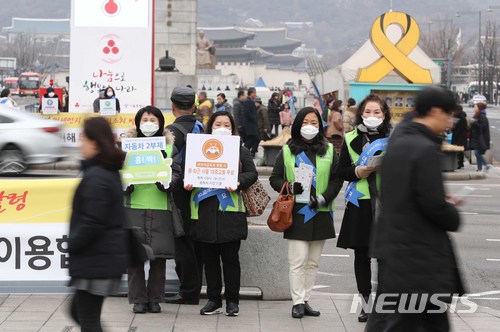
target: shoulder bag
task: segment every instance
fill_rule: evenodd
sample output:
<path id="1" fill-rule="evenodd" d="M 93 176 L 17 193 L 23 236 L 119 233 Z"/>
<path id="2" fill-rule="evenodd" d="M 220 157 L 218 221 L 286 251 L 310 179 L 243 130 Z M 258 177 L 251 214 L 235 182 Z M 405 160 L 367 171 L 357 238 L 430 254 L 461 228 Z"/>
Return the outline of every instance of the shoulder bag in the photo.
<path id="1" fill-rule="evenodd" d="M 292 212 L 294 204 L 294 198 L 291 194 L 289 190 L 289 183 L 285 182 L 282 187 L 277 199 L 273 204 L 272 212 L 269 216 L 267 221 L 268 227 L 272 230 L 276 232 L 283 232 L 290 228 L 292 224 Z"/>
<path id="2" fill-rule="evenodd" d="M 246 213 L 248 217 L 252 217 L 259 216 L 263 214 L 267 205 L 271 199 L 261 182 L 257 179 L 248 189 L 241 191 L 244 203 L 246 207 L 247 212 Z"/>

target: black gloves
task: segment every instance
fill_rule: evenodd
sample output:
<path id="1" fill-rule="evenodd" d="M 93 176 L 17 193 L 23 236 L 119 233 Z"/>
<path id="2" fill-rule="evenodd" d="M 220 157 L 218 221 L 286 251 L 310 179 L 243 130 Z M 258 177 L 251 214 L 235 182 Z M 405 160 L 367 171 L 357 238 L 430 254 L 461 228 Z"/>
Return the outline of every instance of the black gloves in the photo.
<path id="1" fill-rule="evenodd" d="M 322 195 L 319 195 L 317 198 L 312 196 L 310 198 L 308 205 L 311 209 L 317 209 L 326 206 L 326 201 Z"/>
<path id="2" fill-rule="evenodd" d="M 299 182 L 292 182 L 294 183 L 289 183 L 289 189 L 291 193 L 295 195 L 298 195 L 302 194 L 304 190 L 302 184 Z"/>
<path id="3" fill-rule="evenodd" d="M 124 195 L 129 196 L 134 190 L 134 185 L 132 184 L 128 186 L 123 192 Z"/>
<path id="4" fill-rule="evenodd" d="M 160 182 L 155 182 L 156 187 L 157 185 L 158 190 L 162 191 L 163 192 L 167 192 L 168 190 L 168 188 L 165 188 L 163 184 Z"/>

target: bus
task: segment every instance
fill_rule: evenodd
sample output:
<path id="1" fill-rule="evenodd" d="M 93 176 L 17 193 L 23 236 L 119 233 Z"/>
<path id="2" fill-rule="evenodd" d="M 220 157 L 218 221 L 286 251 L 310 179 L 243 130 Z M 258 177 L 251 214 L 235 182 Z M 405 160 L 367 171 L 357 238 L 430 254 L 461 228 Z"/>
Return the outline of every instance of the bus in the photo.
<path id="1" fill-rule="evenodd" d="M 8 77 L 4 79 L 3 84 L 4 88 L 8 88 L 10 91 L 12 95 L 18 95 L 19 93 L 18 77 Z"/>
<path id="2" fill-rule="evenodd" d="M 19 96 L 32 96 L 39 97 L 39 91 L 41 80 L 41 74 L 34 72 L 25 72 L 20 74 L 19 79 Z"/>

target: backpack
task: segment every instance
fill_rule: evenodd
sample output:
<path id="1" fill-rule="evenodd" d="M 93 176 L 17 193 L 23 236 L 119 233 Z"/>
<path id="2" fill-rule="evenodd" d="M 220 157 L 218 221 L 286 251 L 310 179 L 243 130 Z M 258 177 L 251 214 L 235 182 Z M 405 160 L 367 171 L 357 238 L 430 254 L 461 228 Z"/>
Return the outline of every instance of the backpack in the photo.
<path id="1" fill-rule="evenodd" d="M 181 165 L 182 170 L 184 171 L 185 166 L 184 157 L 185 159 L 186 147 L 186 137 L 188 133 L 188 132 L 185 127 L 181 125 L 178 123 L 172 123 L 171 126 L 176 128 L 177 129 L 183 134 L 184 140 L 184 146 L 178 154 Z M 203 133 L 204 129 L 204 124 L 197 120 L 196 121 L 190 133 L 199 134 Z"/>

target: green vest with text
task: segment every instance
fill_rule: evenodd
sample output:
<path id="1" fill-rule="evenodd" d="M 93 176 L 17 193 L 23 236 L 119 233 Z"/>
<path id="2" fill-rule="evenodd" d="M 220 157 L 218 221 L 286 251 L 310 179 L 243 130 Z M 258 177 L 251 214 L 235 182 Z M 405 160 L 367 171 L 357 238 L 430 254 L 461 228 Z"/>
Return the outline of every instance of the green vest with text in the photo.
<path id="1" fill-rule="evenodd" d="M 163 210 L 171 211 L 171 209 L 168 197 L 169 193 L 163 192 L 157 188 L 156 184 L 152 183 L 153 184 L 134 184 L 134 191 L 128 196 L 124 196 L 124 203 L 125 207 L 135 209 L 140 209 Z M 167 157 L 171 158 L 173 148 L 173 144 L 167 144 L 165 150 Z"/>
<path id="2" fill-rule="evenodd" d="M 323 156 L 316 155 L 316 194 L 319 195 L 325 192 L 328 186 L 330 179 L 330 171 L 333 163 L 334 153 L 333 145 L 329 143 L 326 154 Z M 295 166 L 296 160 L 288 145 L 283 145 L 283 157 L 285 168 L 285 174 L 286 180 L 290 183 L 295 182 Z M 333 199 L 330 204 L 324 207 L 319 208 L 318 211 L 324 212 L 333 211 L 335 210 L 335 205 Z"/>
<path id="3" fill-rule="evenodd" d="M 246 208 L 241 194 L 238 190 L 234 192 L 229 192 L 231 198 L 234 206 L 228 206 L 224 212 L 239 212 L 246 213 Z M 192 193 L 190 202 L 191 212 L 191 218 L 195 220 L 199 220 L 199 204 L 194 203 L 194 198 L 197 193 L 202 189 L 200 188 L 195 188 Z M 221 206 L 219 203 L 219 211 L 223 211 Z"/>

